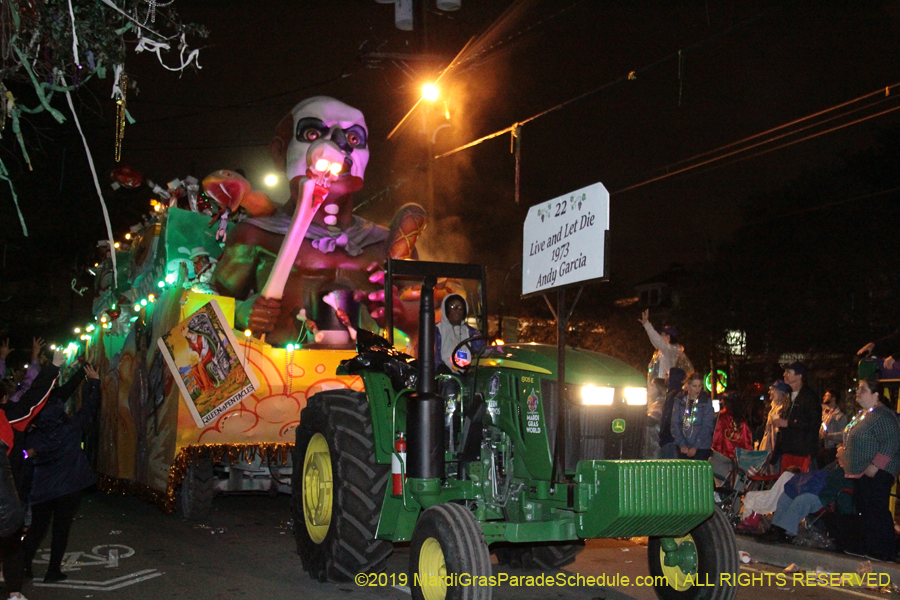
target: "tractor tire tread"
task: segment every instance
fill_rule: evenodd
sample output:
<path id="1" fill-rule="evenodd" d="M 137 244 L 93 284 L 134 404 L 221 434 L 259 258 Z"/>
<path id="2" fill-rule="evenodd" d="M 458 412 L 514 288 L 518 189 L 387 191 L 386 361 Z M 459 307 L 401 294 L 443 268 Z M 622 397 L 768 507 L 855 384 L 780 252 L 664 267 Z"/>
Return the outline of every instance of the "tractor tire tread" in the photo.
<path id="1" fill-rule="evenodd" d="M 207 518 L 211 512 L 213 499 L 215 495 L 215 480 L 213 464 L 209 458 L 199 458 L 197 462 L 190 462 L 181 485 L 178 505 L 183 517 L 188 520 L 201 520 Z"/>
<path id="2" fill-rule="evenodd" d="M 551 570 L 558 569 L 573 562 L 584 547 L 584 541 L 553 543 L 528 545 L 524 544 L 515 544 L 496 547 L 495 552 L 499 564 L 519 569 L 532 569 Z"/>
<path id="3" fill-rule="evenodd" d="M 299 443 L 302 431 L 322 434 L 328 442 L 331 455 L 334 485 L 331 523 L 326 538 L 318 546 L 311 541 L 306 530 L 302 502 L 303 459 L 305 452 L 300 443 L 295 445 L 292 507 L 294 515 L 294 532 L 304 569 L 314 578 L 320 581 L 347 582 L 359 573 L 381 572 L 385 567 L 385 561 L 392 551 L 392 544 L 375 538 L 381 507 L 390 473 L 390 466 L 377 464 L 375 460 L 375 445 L 368 402 L 364 393 L 342 389 L 321 392 L 309 398 L 307 407 L 303 409 L 296 434 Z"/>

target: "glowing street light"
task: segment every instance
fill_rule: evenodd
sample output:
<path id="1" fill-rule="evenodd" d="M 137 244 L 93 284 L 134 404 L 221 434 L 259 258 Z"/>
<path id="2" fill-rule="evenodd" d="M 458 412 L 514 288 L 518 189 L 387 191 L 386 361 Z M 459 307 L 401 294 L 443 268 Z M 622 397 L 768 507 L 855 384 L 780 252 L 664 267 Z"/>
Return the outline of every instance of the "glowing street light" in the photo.
<path id="1" fill-rule="evenodd" d="M 429 83 L 425 85 L 424 84 L 422 94 L 424 99 L 433 102 L 437 100 L 439 96 L 439 90 L 433 83 Z"/>
<path id="2" fill-rule="evenodd" d="M 269 174 L 265 176 L 264 181 L 265 185 L 272 187 L 278 184 L 278 176 L 274 174 Z"/>

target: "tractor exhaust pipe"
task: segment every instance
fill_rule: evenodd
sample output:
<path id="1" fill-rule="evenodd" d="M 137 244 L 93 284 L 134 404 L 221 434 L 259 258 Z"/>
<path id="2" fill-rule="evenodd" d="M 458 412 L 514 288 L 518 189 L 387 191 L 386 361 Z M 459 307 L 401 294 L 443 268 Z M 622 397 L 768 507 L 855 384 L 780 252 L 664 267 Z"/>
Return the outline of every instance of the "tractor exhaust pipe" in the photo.
<path id="1" fill-rule="evenodd" d="M 421 393 L 433 393 L 435 386 L 434 380 L 435 368 L 434 360 L 435 326 L 435 311 L 433 290 L 436 283 L 436 277 L 430 275 L 425 278 L 422 284 L 420 299 L 418 359 L 419 370 L 416 389 Z"/>
<path id="2" fill-rule="evenodd" d="M 419 323 L 418 364 L 419 371 L 417 380 L 416 391 L 408 396 L 407 427 L 408 444 L 407 451 L 407 472 L 409 478 L 428 479 L 444 479 L 444 416 L 445 408 L 443 398 L 434 392 L 435 387 L 434 342 L 435 314 L 433 290 L 437 279 L 429 274 L 424 280 L 421 289 Z"/>

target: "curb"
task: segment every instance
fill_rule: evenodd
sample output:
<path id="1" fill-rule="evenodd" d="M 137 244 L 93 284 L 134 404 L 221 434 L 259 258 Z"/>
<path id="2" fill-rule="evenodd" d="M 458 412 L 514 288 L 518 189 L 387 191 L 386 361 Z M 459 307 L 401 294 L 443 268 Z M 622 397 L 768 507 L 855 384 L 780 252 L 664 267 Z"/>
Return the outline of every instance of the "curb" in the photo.
<path id="1" fill-rule="evenodd" d="M 748 553 L 753 561 L 783 568 L 793 564 L 806 572 L 816 572 L 817 569 L 832 573 L 857 573 L 860 569 L 877 573 L 887 573 L 893 582 L 900 582 L 900 564 L 877 561 L 872 561 L 834 552 L 791 545 L 783 543 L 769 544 L 758 542 L 747 536 L 736 535 L 737 549 Z M 872 564 L 870 569 L 865 567 L 866 562 Z"/>

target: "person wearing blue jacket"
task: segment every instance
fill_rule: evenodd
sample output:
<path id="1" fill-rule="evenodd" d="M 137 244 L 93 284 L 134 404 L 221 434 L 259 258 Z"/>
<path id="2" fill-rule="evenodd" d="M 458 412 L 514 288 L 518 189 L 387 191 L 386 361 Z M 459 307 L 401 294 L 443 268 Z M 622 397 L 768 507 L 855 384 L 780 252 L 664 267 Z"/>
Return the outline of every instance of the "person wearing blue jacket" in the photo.
<path id="1" fill-rule="evenodd" d="M 25 443 L 29 457 L 35 462 L 29 496 L 32 512 L 32 523 L 24 539 L 26 579 L 31 573 L 32 562 L 52 522 L 52 535 L 50 559 L 44 582 L 58 582 L 68 578 L 61 569 L 71 527 L 79 508 L 83 490 L 93 485 L 96 480 L 82 447 L 83 434 L 96 412 L 100 400 L 99 375 L 88 363 L 83 368 L 88 379 L 82 393 L 82 406 L 71 418 L 67 415 L 64 404 L 66 398 L 54 397 L 33 422 L 33 428 L 28 432 Z"/>
<path id="2" fill-rule="evenodd" d="M 678 452 L 678 458 L 683 459 L 708 460 L 712 453 L 712 446 L 716 417 L 710 397 L 702 390 L 702 379 L 699 373 L 693 372 L 686 377 L 683 392 L 676 396 L 674 402 L 671 425 L 671 430 Z"/>

